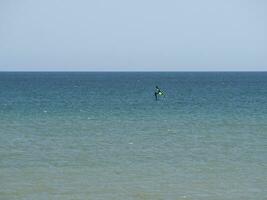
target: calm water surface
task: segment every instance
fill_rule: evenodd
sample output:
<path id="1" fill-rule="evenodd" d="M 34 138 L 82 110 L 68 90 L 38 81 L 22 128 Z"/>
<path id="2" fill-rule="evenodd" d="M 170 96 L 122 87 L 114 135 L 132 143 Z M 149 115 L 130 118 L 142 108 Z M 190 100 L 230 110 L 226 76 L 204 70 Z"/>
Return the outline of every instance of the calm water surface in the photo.
<path id="1" fill-rule="evenodd" d="M 159 199 L 176 200 L 180 199 L 197 200 L 222 200 L 267 199 L 267 73 L 0 73 L 0 199 L 42 200 L 53 199 L 59 200 L 108 199 L 120 200 L 147 199 L 155 200 Z M 156 84 L 166 93 L 166 97 L 156 102 L 153 95 Z"/>

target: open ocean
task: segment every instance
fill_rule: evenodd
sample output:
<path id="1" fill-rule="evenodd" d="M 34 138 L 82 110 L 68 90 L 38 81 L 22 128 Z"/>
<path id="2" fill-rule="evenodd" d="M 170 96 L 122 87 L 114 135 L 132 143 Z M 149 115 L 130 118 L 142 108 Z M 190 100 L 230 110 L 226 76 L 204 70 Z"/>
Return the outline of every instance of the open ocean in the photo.
<path id="1" fill-rule="evenodd" d="M 7 200 L 127 200 L 267 200 L 267 73 L 214 73 L 177 73 L 173 72 L 155 73 L 97 73 L 76 72 L 62 73 L 24 73 L 1 72 L 0 77 L 0 200 Z M 156 84 L 167 94 L 158 101 L 154 100 L 154 91 Z"/>

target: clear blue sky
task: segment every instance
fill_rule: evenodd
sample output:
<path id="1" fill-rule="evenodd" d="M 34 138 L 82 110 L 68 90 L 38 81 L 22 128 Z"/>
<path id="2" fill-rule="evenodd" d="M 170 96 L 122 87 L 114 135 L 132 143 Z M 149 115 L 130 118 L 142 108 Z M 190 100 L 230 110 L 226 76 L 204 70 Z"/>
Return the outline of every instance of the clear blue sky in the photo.
<path id="1" fill-rule="evenodd" d="M 114 70 L 125 71 L 139 71 L 143 70 L 150 71 L 168 70 L 175 71 L 197 71 L 206 70 L 210 71 L 249 70 L 256 70 L 267 71 L 267 0 L 262 0 L 0 0 L 0 71 L 26 70 L 35 71 L 70 71 L 110 71 Z"/>

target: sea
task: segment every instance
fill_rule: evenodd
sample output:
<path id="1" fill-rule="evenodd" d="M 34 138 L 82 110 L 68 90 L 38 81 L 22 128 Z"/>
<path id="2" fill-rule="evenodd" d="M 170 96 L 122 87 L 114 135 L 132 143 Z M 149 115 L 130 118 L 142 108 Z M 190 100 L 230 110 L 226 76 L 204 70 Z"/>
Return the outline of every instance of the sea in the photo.
<path id="1" fill-rule="evenodd" d="M 0 200 L 153 200 L 267 200 L 267 73 L 263 72 L 0 72 Z M 159 96 L 158 102 L 155 99 L 154 92 L 157 85 L 166 96 Z"/>

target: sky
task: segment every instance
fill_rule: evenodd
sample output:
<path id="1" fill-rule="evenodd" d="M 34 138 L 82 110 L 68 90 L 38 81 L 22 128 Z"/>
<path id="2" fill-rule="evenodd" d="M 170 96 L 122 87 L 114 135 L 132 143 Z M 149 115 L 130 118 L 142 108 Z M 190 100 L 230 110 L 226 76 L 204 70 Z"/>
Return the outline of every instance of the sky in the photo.
<path id="1" fill-rule="evenodd" d="M 0 0 L 0 71 L 267 71 L 267 0 L 262 0 L 22 0 Z"/>

